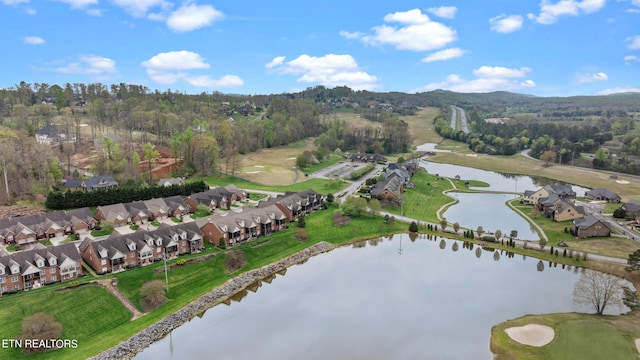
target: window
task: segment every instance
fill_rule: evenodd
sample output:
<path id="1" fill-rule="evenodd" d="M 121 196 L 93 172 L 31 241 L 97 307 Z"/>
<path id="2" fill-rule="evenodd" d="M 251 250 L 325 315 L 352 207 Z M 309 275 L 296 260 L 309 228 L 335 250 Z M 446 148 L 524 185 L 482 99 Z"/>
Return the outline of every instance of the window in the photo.
<path id="1" fill-rule="evenodd" d="M 5 283 L 6 282 L 6 278 L 4 277 L 0 277 L 0 283 Z"/>
<path id="2" fill-rule="evenodd" d="M 57 281 L 57 277 L 56 276 L 52 276 L 51 279 L 52 282 L 56 282 Z"/>
<path id="3" fill-rule="evenodd" d="M 0 266 L 0 275 L 4 275 L 4 271 L 3 266 Z"/>
<path id="4" fill-rule="evenodd" d="M 56 272 L 56 268 L 52 268 L 54 267 L 50 268 L 49 272 L 51 273 L 49 274 L 55 274 Z"/>
<path id="5" fill-rule="evenodd" d="M 57 264 L 57 259 L 55 258 L 51 258 L 49 261 L 50 265 L 52 265 L 52 266 Z"/>
<path id="6" fill-rule="evenodd" d="M 41 260 L 41 259 L 37 261 L 37 267 L 44 267 L 44 260 Z"/>
<path id="7" fill-rule="evenodd" d="M 7 288 L 6 286 L 2 286 L 1 288 L 1 292 L 3 293 L 7 292 Z"/>
<path id="8" fill-rule="evenodd" d="M 103 259 L 101 262 L 102 265 L 106 265 L 106 259 Z"/>
<path id="9" fill-rule="evenodd" d="M 19 285 L 15 284 L 13 287 L 13 290 L 17 290 L 15 291 L 19 290 Z"/>
<path id="10" fill-rule="evenodd" d="M 16 275 L 12 276 L 12 282 L 17 282 L 18 280 L 18 276 L 14 276 Z"/>

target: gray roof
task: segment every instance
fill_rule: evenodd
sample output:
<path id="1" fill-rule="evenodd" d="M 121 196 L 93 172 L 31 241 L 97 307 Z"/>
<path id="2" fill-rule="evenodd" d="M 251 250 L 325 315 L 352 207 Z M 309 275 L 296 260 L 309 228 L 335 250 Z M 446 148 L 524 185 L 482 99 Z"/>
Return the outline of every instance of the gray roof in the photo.
<path id="1" fill-rule="evenodd" d="M 600 223 L 604 225 L 605 227 L 610 228 L 610 226 L 608 222 L 599 220 L 599 219 L 592 215 L 587 216 L 583 218 L 573 220 L 574 225 L 579 229 L 587 229 L 596 224 L 596 223 Z"/>
<path id="2" fill-rule="evenodd" d="M 601 198 L 609 200 L 613 200 L 620 199 L 620 197 L 618 194 L 611 191 L 605 188 L 597 188 L 595 189 L 585 192 L 586 197 Z"/>

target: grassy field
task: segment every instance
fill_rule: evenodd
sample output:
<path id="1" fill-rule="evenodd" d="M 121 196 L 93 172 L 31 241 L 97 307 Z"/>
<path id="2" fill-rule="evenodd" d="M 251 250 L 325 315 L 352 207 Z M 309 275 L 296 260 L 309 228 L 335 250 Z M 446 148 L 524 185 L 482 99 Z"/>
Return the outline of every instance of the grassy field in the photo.
<path id="1" fill-rule="evenodd" d="M 438 108 L 428 107 L 426 108 L 421 108 L 415 116 L 401 116 L 400 118 L 408 124 L 411 130 L 411 133 L 413 137 L 413 146 L 420 145 L 426 143 L 440 143 L 444 139 L 435 132 L 433 121 L 440 111 Z"/>
<path id="2" fill-rule="evenodd" d="M 241 160 L 238 175 L 244 178 L 267 185 L 281 185 L 290 184 L 295 181 L 296 175 L 293 169 L 295 165 L 296 157 L 305 151 L 314 150 L 315 146 L 312 139 L 308 139 L 287 146 L 268 149 L 262 149 L 254 153 L 248 154 Z M 299 177 L 304 175 L 299 173 Z"/>
<path id="3" fill-rule="evenodd" d="M 640 356 L 635 348 L 634 340 L 640 337 L 640 311 L 624 316 L 602 316 L 570 313 L 566 314 L 530 315 L 503 323 L 493 327 L 490 345 L 492 353 L 497 354 L 497 360 L 528 359 L 556 359 L 561 360 L 584 359 L 599 359 L 616 360 L 639 359 Z M 527 324 L 538 324 L 550 326 L 555 329 L 555 339 L 550 343 L 542 347 L 535 347 L 523 345 L 513 341 L 505 332 L 505 328 L 522 326 Z"/>

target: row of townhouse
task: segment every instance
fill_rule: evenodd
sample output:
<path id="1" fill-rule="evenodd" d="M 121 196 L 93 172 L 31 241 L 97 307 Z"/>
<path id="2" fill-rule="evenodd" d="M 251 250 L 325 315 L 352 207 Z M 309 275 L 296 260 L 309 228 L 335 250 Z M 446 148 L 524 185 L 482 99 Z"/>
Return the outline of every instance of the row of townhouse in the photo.
<path id="1" fill-rule="evenodd" d="M 258 204 L 258 208 L 265 208 L 274 205 L 278 207 L 284 214 L 288 221 L 294 221 L 298 220 L 299 216 L 304 216 L 314 211 L 322 206 L 323 199 L 322 195 L 310 189 L 302 192 L 288 192 L 283 195 L 279 195 L 276 197 L 261 201 Z"/>
<path id="2" fill-rule="evenodd" d="M 63 244 L 53 247 L 47 248 L 43 247 L 35 248 L 31 250 L 12 253 L 6 253 L 0 254 L 0 294 L 9 293 L 36 288 L 46 284 L 76 279 L 82 275 L 82 267 L 80 255 L 75 244 Z"/>
<path id="3" fill-rule="evenodd" d="M 266 235 L 285 229 L 287 221 L 293 221 L 314 211 L 321 207 L 323 199 L 321 195 L 311 189 L 303 192 L 293 193 L 286 193 L 277 197 L 259 202 L 258 208 L 247 209 L 240 213 L 229 213 L 224 216 L 213 216 L 196 219 L 196 223 L 202 232 L 204 239 L 219 247 L 223 240 L 226 247 L 233 246 L 255 239 L 259 236 Z"/>
<path id="4" fill-rule="evenodd" d="M 12 244 L 25 245 L 36 243 L 41 239 L 60 237 L 65 237 L 71 234 L 81 234 L 88 233 L 96 227 L 98 222 L 92 215 L 89 208 L 78 209 L 41 214 L 0 219 L 0 244 L 4 244 L 8 245 Z"/>
<path id="5" fill-rule="evenodd" d="M 248 198 L 246 191 L 239 189 L 233 185 L 224 186 L 187 196 L 175 196 L 164 198 L 158 198 L 127 203 L 120 203 L 102 206 L 98 206 L 95 217 L 100 221 L 111 221 L 116 227 L 131 224 L 139 225 L 156 220 L 159 221 L 172 217 L 180 218 L 195 211 L 199 204 L 203 204 L 207 206 L 210 211 L 220 208 L 226 208 L 231 204 L 244 199 Z"/>
<path id="6" fill-rule="evenodd" d="M 0 219 L 0 244 L 11 245 L 11 244 L 26 245 L 36 243 L 41 239 L 58 237 L 62 238 L 72 234 L 86 234 L 97 227 L 99 222 L 107 220 L 113 222 L 114 226 L 124 226 L 130 224 L 140 224 L 155 220 L 161 221 L 170 217 L 181 217 L 194 211 L 199 204 L 205 204 L 212 210 L 222 207 L 226 207 L 230 204 L 248 197 L 246 192 L 232 185 L 228 185 L 192 195 L 187 197 L 177 196 L 125 203 L 120 203 L 98 207 L 94 217 L 89 208 L 84 208 L 40 214 Z"/>
<path id="7" fill-rule="evenodd" d="M 108 238 L 100 240 L 94 240 L 87 238 L 81 242 L 78 248 L 82 257 L 97 273 L 101 274 L 120 271 L 137 266 L 145 266 L 164 259 L 171 259 L 183 254 L 196 253 L 203 250 L 203 239 L 201 230 L 196 223 L 192 222 L 171 226 L 164 224 L 153 231 L 139 231 L 125 235 L 113 235 Z"/>

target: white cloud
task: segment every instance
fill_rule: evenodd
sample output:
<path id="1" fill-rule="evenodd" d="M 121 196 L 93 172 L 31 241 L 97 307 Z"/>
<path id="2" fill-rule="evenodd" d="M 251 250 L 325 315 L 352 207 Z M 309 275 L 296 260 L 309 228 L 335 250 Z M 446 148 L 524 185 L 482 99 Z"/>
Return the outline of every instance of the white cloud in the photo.
<path id="1" fill-rule="evenodd" d="M 175 31 L 182 32 L 186 32 L 210 25 L 215 21 L 223 17 L 223 13 L 217 10 L 212 5 L 203 5 L 189 4 L 181 7 L 171 14 L 167 20 L 167 26 Z"/>
<path id="2" fill-rule="evenodd" d="M 340 31 L 339 34 L 344 37 L 348 39 L 357 39 L 361 38 L 364 34 L 360 32 L 356 32 Z"/>
<path id="3" fill-rule="evenodd" d="M 284 56 L 279 56 L 275 58 L 272 61 L 265 65 L 266 68 L 272 68 L 282 64 L 284 61 L 286 57 Z"/>
<path id="4" fill-rule="evenodd" d="M 174 5 L 164 0 L 112 0 L 115 4 L 125 10 L 126 12 L 135 17 L 142 17 L 146 15 L 150 9 L 159 7 L 162 11 L 167 11 Z"/>
<path id="5" fill-rule="evenodd" d="M 523 17 L 519 15 L 510 15 L 502 14 L 490 19 L 489 21 L 492 32 L 493 31 L 501 33 L 510 33 L 521 29 L 523 24 Z"/>
<path id="6" fill-rule="evenodd" d="M 98 9 L 88 9 L 86 12 L 88 15 L 95 16 L 97 17 L 102 16 L 102 10 Z"/>
<path id="7" fill-rule="evenodd" d="M 210 67 L 198 53 L 183 50 L 178 51 L 159 53 L 148 60 L 141 63 L 147 70 L 149 77 L 155 82 L 163 84 L 171 84 L 179 82 L 186 82 L 194 86 L 212 88 L 240 86 L 244 84 L 241 78 L 235 75 L 226 75 L 217 80 L 207 75 L 192 75 L 189 71 L 196 70 L 209 69 Z"/>
<path id="8" fill-rule="evenodd" d="M 377 77 L 369 74 L 361 70 L 354 58 L 350 55 L 344 55 L 328 54 L 320 57 L 310 56 L 305 54 L 285 63 L 285 57 L 277 57 L 264 66 L 278 74 L 299 76 L 297 81 L 304 83 L 312 83 L 324 85 L 329 87 L 342 86 L 347 86 L 353 89 L 360 90 L 372 90 L 379 87 Z"/>
<path id="9" fill-rule="evenodd" d="M 558 21 L 558 18 L 562 16 L 575 16 L 597 12 L 605 6 L 607 0 L 584 0 L 580 1 L 576 0 L 561 0 L 552 4 L 550 0 L 542 0 L 540 3 L 540 15 L 528 14 L 529 19 L 541 24 L 552 24 Z"/>
<path id="10" fill-rule="evenodd" d="M 95 55 L 80 55 L 77 59 L 64 63 L 60 66 L 56 67 L 53 71 L 69 74 L 81 74 L 97 76 L 102 76 L 117 73 L 116 64 L 114 60 L 108 58 Z"/>
<path id="11" fill-rule="evenodd" d="M 36 36 L 27 36 L 23 38 L 24 43 L 32 45 L 39 45 L 45 43 L 45 41 L 43 38 Z"/>
<path id="12" fill-rule="evenodd" d="M 55 0 L 69 5 L 74 9 L 82 9 L 88 6 L 92 5 L 96 5 L 98 2 L 98 0 Z"/>
<path id="13" fill-rule="evenodd" d="M 629 65 L 635 62 L 640 63 L 640 59 L 638 56 L 632 55 L 628 55 L 624 57 L 624 60 L 627 65 Z"/>
<path id="14" fill-rule="evenodd" d="M 608 76 L 607 74 L 603 72 L 599 72 L 599 73 L 592 74 L 590 73 L 578 75 L 578 83 L 587 83 L 603 81 L 608 80 Z"/>
<path id="15" fill-rule="evenodd" d="M 183 50 L 181 51 L 176 51 L 159 53 L 148 60 L 141 62 L 143 66 L 149 69 L 160 70 L 179 70 L 202 69 L 207 69 L 211 66 L 203 61 L 205 60 L 197 53 Z"/>
<path id="16" fill-rule="evenodd" d="M 427 11 L 437 16 L 442 18 L 453 19 L 455 16 L 457 9 L 455 6 L 439 6 L 441 7 L 436 7 L 428 8 Z"/>
<path id="17" fill-rule="evenodd" d="M 422 62 L 427 63 L 438 61 L 443 61 L 455 58 L 461 57 L 468 51 L 458 48 L 449 48 L 434 53 L 422 59 Z"/>
<path id="18" fill-rule="evenodd" d="M 348 38 L 358 38 L 366 44 L 375 45 L 390 45 L 400 50 L 423 51 L 435 50 L 446 46 L 457 39 L 456 31 L 441 23 L 433 21 L 419 9 L 414 9 L 404 12 L 398 12 L 386 15 L 383 20 L 388 23 L 397 23 L 401 26 L 392 26 L 385 24 L 373 28 L 373 34 L 365 34 L 342 31 L 341 35 Z"/>
<path id="19" fill-rule="evenodd" d="M 512 69 L 503 67 L 483 66 L 473 71 L 477 79 L 467 80 L 456 74 L 452 74 L 447 77 L 445 81 L 432 83 L 418 89 L 412 90 L 412 92 L 420 92 L 441 89 L 464 93 L 471 92 L 513 91 L 521 89 L 532 88 L 536 86 L 535 82 L 529 79 L 521 80 L 517 78 L 523 78 L 532 70 L 525 67 L 518 69 Z"/>
<path id="20" fill-rule="evenodd" d="M 628 43 L 627 47 L 632 50 L 636 50 L 640 49 L 640 35 L 636 35 L 634 36 L 628 37 L 624 40 Z"/>
<path id="21" fill-rule="evenodd" d="M 640 88 L 632 86 L 627 86 L 625 87 L 619 87 L 608 89 L 606 89 L 598 93 L 598 95 L 608 95 L 626 93 L 640 93 Z"/>

